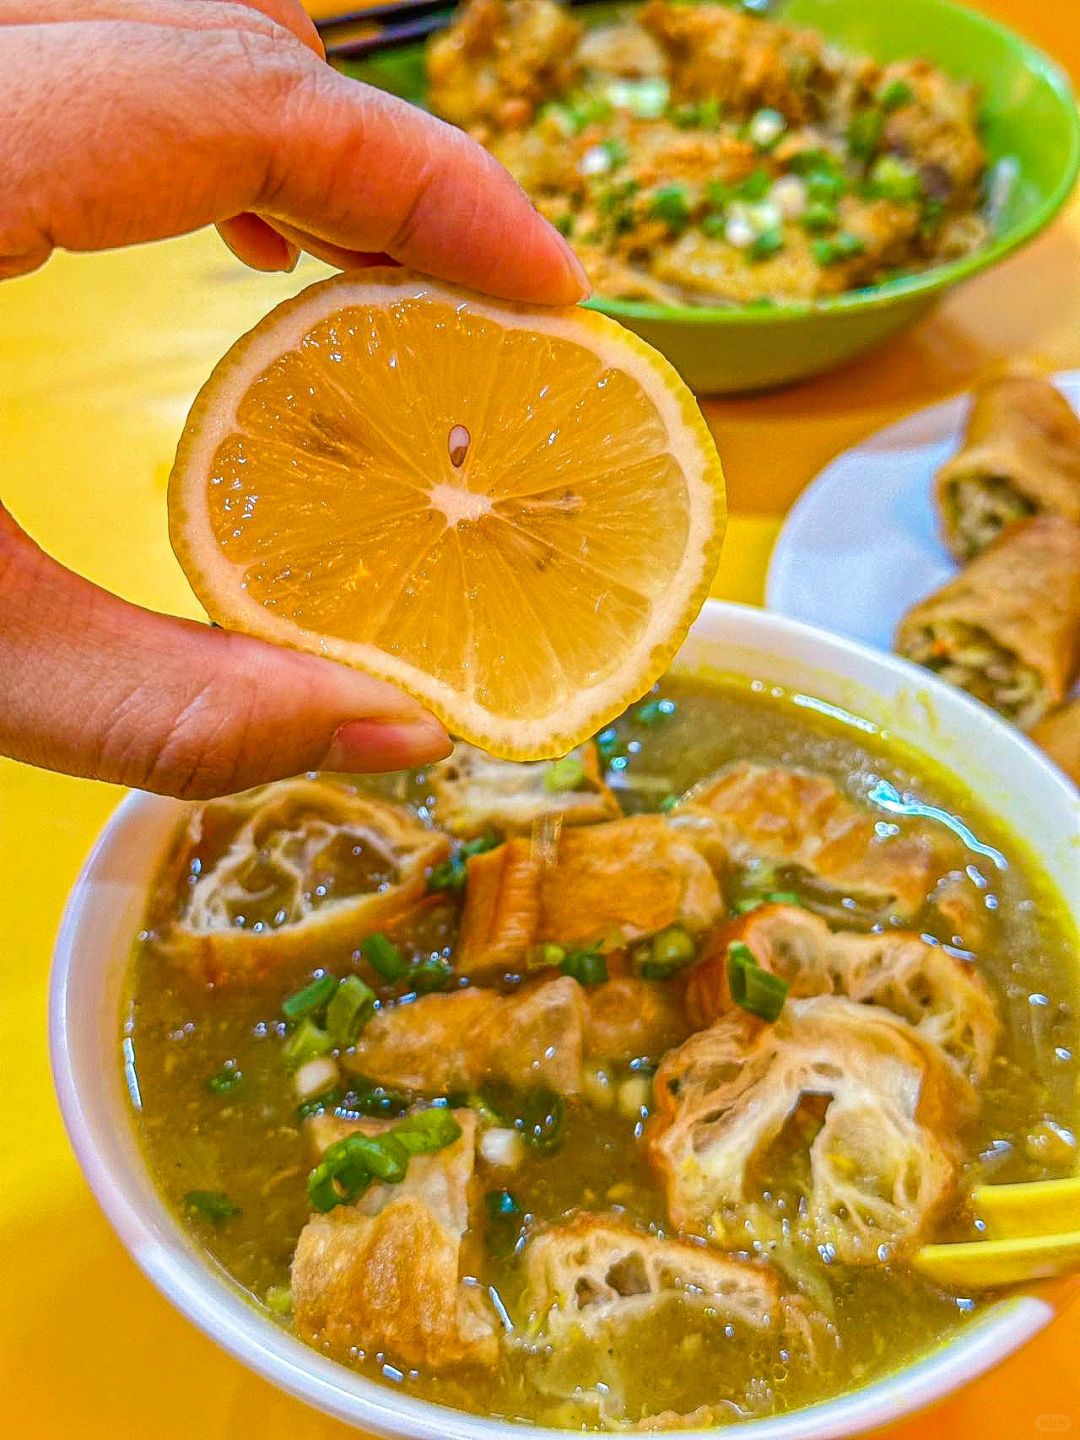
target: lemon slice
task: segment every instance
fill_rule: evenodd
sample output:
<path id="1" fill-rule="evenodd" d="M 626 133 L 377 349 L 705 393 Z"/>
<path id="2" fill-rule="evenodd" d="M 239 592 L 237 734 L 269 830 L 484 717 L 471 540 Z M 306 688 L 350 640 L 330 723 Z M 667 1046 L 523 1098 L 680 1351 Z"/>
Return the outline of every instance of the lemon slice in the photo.
<path id="1" fill-rule="evenodd" d="M 175 553 L 210 617 L 222 625 L 336 659 L 397 683 L 427 705 L 453 733 L 500 757 L 539 760 L 564 754 L 646 691 L 663 671 L 707 595 L 719 558 L 725 519 L 723 476 L 713 441 L 691 395 L 670 365 L 642 341 L 606 317 L 579 309 L 541 310 L 488 299 L 399 269 L 374 269 L 321 282 L 274 310 L 228 352 L 197 397 L 180 443 L 169 487 L 170 530 Z"/>

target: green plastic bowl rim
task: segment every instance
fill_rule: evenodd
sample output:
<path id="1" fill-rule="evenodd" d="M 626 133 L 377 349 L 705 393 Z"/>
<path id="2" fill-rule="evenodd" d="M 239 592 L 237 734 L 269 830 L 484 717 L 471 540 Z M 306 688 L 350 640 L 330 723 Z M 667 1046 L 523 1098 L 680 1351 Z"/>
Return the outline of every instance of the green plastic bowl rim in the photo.
<path id="1" fill-rule="evenodd" d="M 886 307 L 901 299 L 931 296 L 986 269 L 1028 243 L 1052 221 L 1068 200 L 1080 172 L 1080 116 L 1071 84 L 1062 67 L 1017 32 L 983 14 L 947 0 L 937 0 L 943 9 L 961 11 L 969 21 L 1003 37 L 1029 70 L 1042 76 L 1063 102 L 1069 125 L 1069 159 L 1056 186 L 1023 221 L 1003 232 L 988 245 L 960 259 L 918 273 L 815 301 L 731 306 L 670 305 L 597 296 L 584 302 L 585 306 L 618 319 L 703 325 L 755 325 L 780 324 L 817 315 L 866 312 Z"/>

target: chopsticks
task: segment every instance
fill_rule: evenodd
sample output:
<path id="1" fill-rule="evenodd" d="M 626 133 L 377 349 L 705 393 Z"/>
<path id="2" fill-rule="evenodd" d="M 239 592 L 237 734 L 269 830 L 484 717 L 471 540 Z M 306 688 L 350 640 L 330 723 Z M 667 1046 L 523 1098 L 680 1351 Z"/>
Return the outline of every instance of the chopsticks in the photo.
<path id="1" fill-rule="evenodd" d="M 316 20 L 316 27 L 324 41 L 328 59 L 354 59 L 407 45 L 448 26 L 453 15 L 454 5 L 451 0 L 398 0 L 398 2 L 371 6 Z"/>
<path id="2" fill-rule="evenodd" d="M 336 15 L 315 20 L 316 27 L 324 41 L 327 57 L 331 59 L 355 59 L 407 45 L 447 27 L 453 19 L 457 0 L 396 0 L 396 2 L 355 9 Z M 562 0 L 571 7 L 587 4 L 590 0 Z M 767 5 L 771 0 L 759 0 Z"/>

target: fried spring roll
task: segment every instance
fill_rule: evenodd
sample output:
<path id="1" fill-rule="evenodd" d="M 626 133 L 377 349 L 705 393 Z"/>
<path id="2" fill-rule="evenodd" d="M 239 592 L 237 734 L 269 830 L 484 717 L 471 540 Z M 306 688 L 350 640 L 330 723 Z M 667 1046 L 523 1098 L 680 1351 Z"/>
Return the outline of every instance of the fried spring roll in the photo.
<path id="1" fill-rule="evenodd" d="M 944 539 L 952 553 L 962 562 L 982 552 L 1009 523 L 1046 511 L 1080 523 L 1080 421 L 1064 396 L 1033 366 L 1015 365 L 985 378 L 975 391 L 962 449 L 936 474 L 936 502 Z"/>
<path id="2" fill-rule="evenodd" d="M 1030 730 L 1031 738 L 1045 750 L 1066 775 L 1080 787 L 1080 696 L 1051 712 Z"/>
<path id="3" fill-rule="evenodd" d="M 901 654 L 937 672 L 944 679 L 964 689 L 1026 729 L 1066 696 L 1080 663 L 1080 525 L 1048 513 L 1007 527 L 998 540 L 949 583 L 911 609 L 898 626 L 895 647 Z"/>

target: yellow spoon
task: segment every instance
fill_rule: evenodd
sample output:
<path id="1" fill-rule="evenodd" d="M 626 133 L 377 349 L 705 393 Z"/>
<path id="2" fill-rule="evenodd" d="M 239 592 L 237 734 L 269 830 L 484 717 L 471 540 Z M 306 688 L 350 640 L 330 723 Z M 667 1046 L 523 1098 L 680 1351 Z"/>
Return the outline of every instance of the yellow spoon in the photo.
<path id="1" fill-rule="evenodd" d="M 913 1257 L 916 1269 L 940 1284 L 967 1289 L 983 1289 L 1045 1279 L 1080 1266 L 1080 1176 L 1062 1180 L 975 1188 L 972 1195 L 974 1211 L 984 1223 L 989 1239 L 968 1242 L 937 1244 L 922 1247 Z"/>

